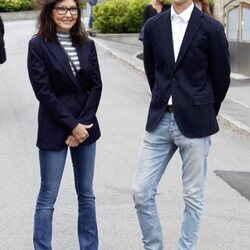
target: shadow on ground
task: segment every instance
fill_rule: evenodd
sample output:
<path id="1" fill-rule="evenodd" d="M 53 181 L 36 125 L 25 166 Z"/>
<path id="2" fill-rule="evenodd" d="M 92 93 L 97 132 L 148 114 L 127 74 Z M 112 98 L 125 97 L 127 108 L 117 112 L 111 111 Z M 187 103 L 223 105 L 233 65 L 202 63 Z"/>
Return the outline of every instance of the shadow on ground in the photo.
<path id="1" fill-rule="evenodd" d="M 222 171 L 218 170 L 213 172 L 218 176 L 226 182 L 233 188 L 237 191 L 244 197 L 250 201 L 250 172 L 236 171 Z"/>

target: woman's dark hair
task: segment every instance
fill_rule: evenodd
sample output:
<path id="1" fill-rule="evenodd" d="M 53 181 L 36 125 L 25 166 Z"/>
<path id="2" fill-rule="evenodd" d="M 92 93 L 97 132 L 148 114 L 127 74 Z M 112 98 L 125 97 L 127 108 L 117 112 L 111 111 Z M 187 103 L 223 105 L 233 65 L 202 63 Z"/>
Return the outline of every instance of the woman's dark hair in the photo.
<path id="1" fill-rule="evenodd" d="M 52 17 L 52 13 L 53 9 L 58 2 L 62 1 L 63 0 L 46 0 L 42 4 L 42 8 L 39 16 L 37 26 L 38 30 L 37 35 L 39 35 L 43 37 L 48 41 L 55 41 L 56 39 L 56 25 Z M 78 0 L 73 0 L 75 1 L 78 8 L 79 8 L 79 12 L 75 25 L 70 29 L 70 33 L 73 45 L 79 45 L 86 41 L 88 37 L 87 32 L 86 32 L 83 24 L 81 21 L 81 11 L 79 5 Z"/>
<path id="2" fill-rule="evenodd" d="M 208 15 L 212 16 L 211 9 L 210 11 L 209 1 L 207 0 L 194 0 L 194 3 L 200 3 L 202 8 L 202 11 Z"/>

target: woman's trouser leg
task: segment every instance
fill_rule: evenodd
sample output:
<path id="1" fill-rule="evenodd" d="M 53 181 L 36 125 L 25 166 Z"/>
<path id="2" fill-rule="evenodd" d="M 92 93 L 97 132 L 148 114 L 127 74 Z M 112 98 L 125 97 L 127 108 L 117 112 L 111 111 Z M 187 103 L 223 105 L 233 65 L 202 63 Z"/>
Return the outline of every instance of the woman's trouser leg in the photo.
<path id="1" fill-rule="evenodd" d="M 34 246 L 35 250 L 48 250 L 52 249 L 51 245 L 52 235 L 52 221 L 54 206 L 57 197 L 60 184 L 64 168 L 67 152 L 67 147 L 66 147 L 59 151 L 39 150 L 40 168 L 41 182 L 40 191 L 37 200 L 34 221 L 34 233 L 33 238 Z"/>
<path id="2" fill-rule="evenodd" d="M 78 235 L 80 247 L 81 250 L 98 250 L 98 236 L 96 219 L 95 204 L 95 197 L 93 193 L 93 185 L 94 167 L 95 161 L 96 143 L 88 145 L 80 145 L 77 147 L 71 149 L 71 154 L 73 165 L 75 181 L 75 186 L 78 198 Z"/>

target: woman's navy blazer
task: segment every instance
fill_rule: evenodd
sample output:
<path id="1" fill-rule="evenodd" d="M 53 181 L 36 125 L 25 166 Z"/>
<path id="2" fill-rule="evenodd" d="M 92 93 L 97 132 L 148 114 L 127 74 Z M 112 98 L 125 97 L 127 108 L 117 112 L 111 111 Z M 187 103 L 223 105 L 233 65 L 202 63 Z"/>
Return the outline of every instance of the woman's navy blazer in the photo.
<path id="1" fill-rule="evenodd" d="M 93 41 L 89 39 L 80 46 L 75 46 L 79 59 L 82 77 L 85 81 L 80 81 L 76 79 L 73 73 L 67 56 L 63 50 L 56 41 L 45 41 L 45 39 L 39 36 L 36 36 L 29 41 L 28 58 L 28 71 L 31 83 L 36 96 L 39 101 L 37 146 L 41 149 L 54 150 L 59 150 L 65 146 L 65 141 L 68 136 L 77 125 L 79 123 L 87 125 L 93 123 L 93 127 L 89 130 L 89 138 L 83 143 L 90 144 L 97 140 L 100 136 L 100 131 L 96 115 L 101 95 L 102 88 L 102 84 L 95 45 Z M 91 83 L 91 90 L 87 92 L 84 87 L 85 83 Z"/>

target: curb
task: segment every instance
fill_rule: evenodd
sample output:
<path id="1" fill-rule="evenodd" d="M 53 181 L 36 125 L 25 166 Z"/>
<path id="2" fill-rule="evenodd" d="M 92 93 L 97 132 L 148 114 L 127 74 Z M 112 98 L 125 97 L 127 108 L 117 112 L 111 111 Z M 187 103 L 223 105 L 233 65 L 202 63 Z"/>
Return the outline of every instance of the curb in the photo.
<path id="1" fill-rule="evenodd" d="M 125 59 L 125 58 L 121 56 L 117 53 L 113 51 L 108 47 L 104 45 L 99 41 L 94 38 L 90 38 L 94 40 L 96 44 L 104 49 L 108 54 L 117 59 L 123 63 L 127 64 L 129 66 L 139 72 L 143 74 L 145 74 L 144 69 L 135 64 L 132 60 Z M 136 54 L 132 57 L 136 57 L 137 54 Z M 137 60 L 139 60 L 138 58 Z"/>
<path id="2" fill-rule="evenodd" d="M 0 15 L 3 21 L 16 21 L 29 20 L 36 19 L 38 16 L 40 12 L 41 11 L 35 10 L 31 10 L 29 11 L 25 11 L 7 12 L 0 12 Z"/>
<path id="3" fill-rule="evenodd" d="M 222 112 L 218 114 L 219 118 L 227 125 L 231 127 L 233 129 L 237 131 L 241 134 L 243 134 L 249 136 L 250 136 L 250 128 L 244 124 L 238 121 L 237 121 L 230 116 Z"/>

